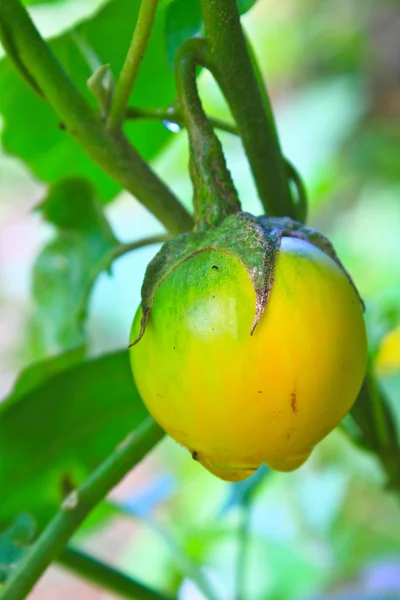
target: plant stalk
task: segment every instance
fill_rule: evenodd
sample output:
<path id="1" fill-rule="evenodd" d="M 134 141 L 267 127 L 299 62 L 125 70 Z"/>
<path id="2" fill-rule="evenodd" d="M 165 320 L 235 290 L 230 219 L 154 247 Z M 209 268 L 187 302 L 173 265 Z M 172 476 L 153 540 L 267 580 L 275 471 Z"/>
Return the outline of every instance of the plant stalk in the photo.
<path id="1" fill-rule="evenodd" d="M 57 561 L 62 566 L 89 581 L 121 596 L 135 600 L 171 600 L 171 598 L 142 584 L 104 563 L 80 551 L 67 547 L 62 552 Z"/>
<path id="2" fill-rule="evenodd" d="M 239 544 L 236 568 L 236 593 L 235 600 L 246 600 L 246 579 L 248 560 L 250 536 L 250 515 L 251 505 L 246 505 L 242 507 L 241 520 L 238 539 Z"/>
<path id="3" fill-rule="evenodd" d="M 91 273 L 91 277 L 86 287 L 85 292 L 82 298 L 78 312 L 80 321 L 85 320 L 88 302 L 88 299 L 95 284 L 100 274 L 105 271 L 110 271 L 111 268 L 114 261 L 126 254 L 138 249 L 146 247 L 155 244 L 162 244 L 172 238 L 167 234 L 161 234 L 127 243 L 120 243 L 107 254 L 100 263 L 94 272 Z"/>
<path id="4" fill-rule="evenodd" d="M 125 114 L 129 99 L 136 78 L 148 43 L 155 17 L 158 4 L 158 0 L 142 0 L 136 25 L 130 46 L 119 78 L 117 82 L 111 105 L 107 123 L 108 130 L 115 131 L 120 129 L 125 118 Z"/>
<path id="5" fill-rule="evenodd" d="M 292 201 L 276 128 L 272 119 L 266 108 L 265 100 L 259 86 L 240 21 L 236 0 L 200 0 L 210 54 L 213 65 L 212 71 L 226 98 L 238 127 L 254 178 L 260 198 L 269 216 L 285 216 L 296 217 L 296 210 Z"/>
<path id="6" fill-rule="evenodd" d="M 58 512 L 25 555 L 24 559 L 8 580 L 1 594 L 1 600 L 24 600 L 48 566 L 59 557 L 67 542 L 91 511 L 130 470 L 160 441 L 164 434 L 163 430 L 149 417 L 137 430 L 130 434 L 104 462 L 97 467 L 88 480 L 66 498 Z"/>

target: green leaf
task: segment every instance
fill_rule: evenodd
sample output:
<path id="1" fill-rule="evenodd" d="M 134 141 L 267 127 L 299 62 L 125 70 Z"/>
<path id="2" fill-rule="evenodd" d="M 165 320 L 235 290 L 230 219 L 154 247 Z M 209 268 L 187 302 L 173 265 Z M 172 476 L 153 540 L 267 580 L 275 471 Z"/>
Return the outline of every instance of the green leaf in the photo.
<path id="1" fill-rule="evenodd" d="M 394 421 L 386 398 L 377 382 L 370 372 L 365 379 L 357 399 L 351 410 L 351 415 L 359 429 L 359 435 L 357 441 L 366 448 L 375 452 L 378 454 L 386 448 L 391 447 L 396 448 L 397 442 L 397 434 Z"/>
<path id="2" fill-rule="evenodd" d="M 237 0 L 237 4 L 240 14 L 243 14 L 250 10 L 257 0 Z"/>
<path id="3" fill-rule="evenodd" d="M 89 233 L 94 232 L 100 234 L 103 238 L 115 239 L 105 218 L 101 207 L 95 197 L 93 186 L 83 179 L 73 178 L 57 182 L 54 186 L 50 188 L 46 197 L 37 208 L 43 215 L 47 221 L 61 229 L 68 230 L 75 230 Z"/>
<path id="4" fill-rule="evenodd" d="M 34 521 L 30 515 L 20 513 L 4 531 L 0 532 L 0 583 L 4 582 L 8 576 L 15 568 L 17 564 L 23 557 L 27 548 L 33 540 L 36 527 Z"/>
<path id="5" fill-rule="evenodd" d="M 203 29 L 203 22 L 200 3 L 200 0 L 174 0 L 167 6 L 166 13 L 165 26 L 166 42 L 168 61 L 171 69 L 173 69 L 175 56 L 177 51 L 184 41 L 201 33 Z M 255 4 L 256 0 L 238 0 L 237 4 L 241 15 L 244 14 Z"/>
<path id="6" fill-rule="evenodd" d="M 357 399 L 350 412 L 351 417 L 358 429 L 346 428 L 354 441 L 366 449 L 375 453 L 380 459 L 388 477 L 388 484 L 395 489 L 400 485 L 400 444 L 396 427 L 396 422 L 390 405 L 383 391 L 370 371 L 364 381 Z M 343 422 L 345 429 L 347 424 Z"/>
<path id="7" fill-rule="evenodd" d="M 101 201 L 111 200 L 120 188 L 86 156 L 69 132 L 65 130 L 51 107 L 41 99 L 24 83 L 7 58 L 0 61 L 0 89 L 8 90 L 6 94 L 0 94 L 0 113 L 5 118 L 2 140 L 5 151 L 22 159 L 39 179 L 51 183 L 71 175 L 85 178 L 94 184 Z M 101 64 L 109 64 L 113 75 L 117 76 L 122 66 L 136 22 L 140 0 L 115 0 L 110 2 L 92 18 L 77 25 L 73 31 L 69 31 L 50 42 L 51 49 L 75 84 L 93 106 L 95 101 L 87 87 L 86 81 Z M 147 50 L 135 86 L 133 103 L 142 107 L 167 106 L 175 99 L 175 88 L 173 74 L 169 68 L 165 43 L 165 22 L 166 6 L 161 5 L 159 9 Z M 130 121 L 126 124 L 125 131 L 143 157 L 149 161 L 172 135 L 160 122 Z"/>
<path id="8" fill-rule="evenodd" d="M 173 71 L 176 52 L 186 39 L 193 37 L 201 32 L 203 25 L 201 10 L 199 0 L 174 0 L 169 5 L 166 12 L 165 29 L 166 36 L 167 54 L 170 67 Z"/>
<path id="9" fill-rule="evenodd" d="M 42 250 L 36 261 L 33 274 L 33 291 L 37 309 L 33 320 L 41 336 L 43 346 L 51 355 L 84 343 L 83 324 L 85 313 L 85 300 L 93 280 L 112 251 L 118 244 L 104 216 L 100 205 L 95 196 L 92 186 L 82 179 L 71 179 L 59 182 L 52 187 L 43 203 L 38 207 L 47 221 L 58 227 L 57 237 Z"/>
<path id="10" fill-rule="evenodd" d="M 46 381 L 46 380 L 69 367 L 82 361 L 84 357 L 84 347 L 80 346 L 70 351 L 33 364 L 24 369 L 16 381 L 12 394 L 14 400 L 34 389 Z"/>
<path id="11" fill-rule="evenodd" d="M 64 497 L 74 488 L 82 483 L 96 466 L 109 455 L 120 441 L 147 417 L 147 412 L 141 400 L 131 375 L 127 351 L 122 351 L 75 365 L 55 375 L 16 399 L 12 395 L 0 405 L 0 524 L 9 522 L 14 516 L 22 512 L 31 514 L 41 527 L 56 511 Z M 43 364 L 37 367 L 43 371 Z"/>

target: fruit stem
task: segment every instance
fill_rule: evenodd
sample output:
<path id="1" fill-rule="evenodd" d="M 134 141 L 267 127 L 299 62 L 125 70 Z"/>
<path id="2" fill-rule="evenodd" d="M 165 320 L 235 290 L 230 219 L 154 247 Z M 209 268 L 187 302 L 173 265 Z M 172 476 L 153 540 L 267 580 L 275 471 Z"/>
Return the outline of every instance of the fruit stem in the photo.
<path id="1" fill-rule="evenodd" d="M 213 128 L 204 111 L 199 95 L 196 80 L 196 66 L 206 64 L 207 45 L 205 40 L 200 38 L 188 39 L 180 48 L 175 59 L 175 75 L 178 98 L 185 126 L 188 130 L 190 150 L 190 172 L 193 185 L 193 200 L 196 231 L 202 231 L 219 224 L 230 214 L 240 211 L 240 202 L 230 173 L 227 167 L 221 144 L 215 133 Z"/>
<path id="2" fill-rule="evenodd" d="M 156 14 L 158 4 L 158 0 L 142 0 L 139 10 L 138 18 L 129 49 L 115 89 L 107 122 L 107 128 L 111 131 L 117 131 L 120 129 L 125 117 L 126 108 L 148 43 Z"/>
<path id="3" fill-rule="evenodd" d="M 241 25 L 236 0 L 200 0 L 210 55 L 214 67 L 213 72 L 229 105 L 239 130 L 260 198 L 269 216 L 289 216 L 296 219 L 296 207 L 292 201 L 280 145 L 267 94 L 261 91 L 259 84 Z M 268 111 L 266 106 L 268 101 Z"/>
<path id="4" fill-rule="evenodd" d="M 152 108 L 128 107 L 126 113 L 126 120 L 136 120 L 143 119 L 169 121 L 177 124 L 180 126 L 184 126 L 183 116 L 180 110 L 176 106 L 171 106 L 167 108 Z M 286 158 L 284 158 L 288 180 L 292 183 L 296 190 L 295 207 L 296 205 L 296 220 L 305 224 L 307 219 L 307 193 L 305 185 L 300 174 L 291 162 Z M 220 119 L 208 116 L 208 118 L 213 128 L 238 136 L 240 135 L 236 125 L 232 124 Z M 203 65 L 212 73 L 213 67 L 211 63 Z"/>
<path id="5" fill-rule="evenodd" d="M 92 160 L 120 185 L 132 194 L 149 210 L 157 217 L 170 233 L 175 234 L 191 229 L 193 222 L 190 215 L 164 183 L 156 175 L 122 133 L 112 133 L 107 131 L 101 118 L 90 106 L 75 87 L 36 29 L 20 0 L 0 0 L 0 40 L 4 42 L 4 32 L 7 33 L 6 49 L 12 46 L 13 52 L 9 57 L 20 70 L 22 64 L 69 132 Z"/>
<path id="6" fill-rule="evenodd" d="M 77 489 L 68 496 L 57 513 L 27 552 L 23 560 L 11 575 L 1 593 L 2 600 L 24 600 L 50 563 L 57 559 L 70 538 L 91 511 L 130 470 L 160 441 L 164 434 L 163 430 L 149 417 L 133 432 L 127 437 L 105 461 L 99 465 L 89 478 Z"/>

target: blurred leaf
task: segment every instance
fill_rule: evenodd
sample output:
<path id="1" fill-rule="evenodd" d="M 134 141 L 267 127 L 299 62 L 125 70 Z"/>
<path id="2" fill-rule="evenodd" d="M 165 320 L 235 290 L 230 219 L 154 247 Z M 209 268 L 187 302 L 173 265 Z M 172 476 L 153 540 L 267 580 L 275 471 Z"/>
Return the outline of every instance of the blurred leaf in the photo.
<path id="1" fill-rule="evenodd" d="M 148 415 L 132 379 L 127 352 L 121 351 L 73 366 L 55 375 L 34 389 L 15 399 L 12 394 L 0 406 L 0 523 L 6 523 L 20 512 L 30 513 L 41 526 L 51 517 L 67 494 L 82 483 L 93 469 L 112 452 L 118 443 Z M 44 365 L 37 365 L 42 370 Z"/>
<path id="2" fill-rule="evenodd" d="M 186 39 L 193 37 L 201 33 L 203 27 L 203 23 L 200 2 L 200 0 L 173 0 L 167 7 L 165 23 L 166 33 L 167 54 L 170 68 L 173 69 L 176 52 Z M 236 0 L 241 15 L 245 13 L 255 4 L 256 0 Z"/>
<path id="3" fill-rule="evenodd" d="M 44 39 L 50 39 L 59 36 L 63 33 L 75 27 L 80 23 L 89 19 L 95 15 L 98 11 L 112 0 L 82 0 L 78 2 L 75 0 L 23 0 L 23 4 L 27 5 L 30 16 Z M 0 59 L 5 54 L 0 43 Z"/>
<path id="4" fill-rule="evenodd" d="M 399 180 L 398 176 L 400 165 L 400 160 L 398 154 L 398 150 L 400 142 L 400 124 L 393 119 L 387 121 L 377 122 L 365 120 L 361 125 L 357 133 L 347 140 L 343 158 L 346 166 L 359 176 L 362 182 L 365 182 L 365 177 L 374 178 L 397 184 Z"/>
<path id="5" fill-rule="evenodd" d="M 257 0 L 237 0 L 237 5 L 241 14 L 243 14 L 250 10 Z"/>
<path id="6" fill-rule="evenodd" d="M 0 532 L 0 583 L 4 582 L 13 569 L 15 569 L 16 565 L 22 558 L 28 546 L 33 540 L 35 533 L 35 524 L 31 516 L 26 514 L 19 514 L 4 531 Z"/>
<path id="7" fill-rule="evenodd" d="M 82 327 L 84 316 L 83 308 L 88 289 L 104 260 L 118 243 L 109 226 L 95 197 L 93 187 L 84 180 L 76 179 L 62 180 L 53 186 L 44 202 L 38 207 L 47 221 L 58 227 L 57 237 L 44 248 L 36 260 L 33 275 L 33 290 L 37 307 L 35 318 L 43 337 L 43 344 L 48 353 L 55 353 L 82 344 L 84 340 Z"/>
<path id="8" fill-rule="evenodd" d="M 12 394 L 14 400 L 25 394 L 44 383 L 46 380 L 69 367 L 82 361 L 84 354 L 84 347 L 80 346 L 70 351 L 37 363 L 32 364 L 22 371 L 15 384 Z"/>
<path id="9" fill-rule="evenodd" d="M 386 397 L 371 373 L 367 374 L 357 399 L 350 412 L 351 416 L 358 428 L 358 433 L 351 432 L 353 439 L 366 449 L 371 450 L 379 457 L 388 476 L 388 482 L 390 486 L 400 486 L 400 447 L 394 417 Z"/>
<path id="10" fill-rule="evenodd" d="M 400 369 L 397 371 L 378 378 L 379 383 L 387 399 L 393 415 L 397 433 L 398 440 L 400 440 Z"/>
<path id="11" fill-rule="evenodd" d="M 51 107 L 32 92 L 20 78 L 8 58 L 0 61 L 0 88 L 8 91 L 0 96 L 0 114 L 4 116 L 3 144 L 5 151 L 22 159 L 39 179 L 52 183 L 61 178 L 69 176 L 83 177 L 95 184 L 99 197 L 104 201 L 112 199 L 119 190 L 118 186 L 87 157 L 71 135 L 60 126 L 59 120 Z M 140 0 L 113 0 L 90 19 L 77 25 L 75 29 L 66 33 L 50 42 L 51 49 L 81 92 L 93 105 L 95 101 L 85 83 L 100 64 L 109 64 L 114 75 L 118 75 L 123 63 L 137 18 Z M 135 85 L 134 98 L 135 105 L 146 107 L 167 106 L 175 99 L 174 73 L 169 69 L 165 41 L 165 19 L 166 7 L 161 4 L 146 53 Z M 130 121 L 124 129 L 143 157 L 148 160 L 154 156 L 171 135 L 161 123 L 155 122 Z M 148 82 L 157 82 L 156 87 Z"/>
<path id="12" fill-rule="evenodd" d="M 176 53 L 185 40 L 198 34 L 201 32 L 203 25 L 201 10 L 199 0 L 173 0 L 167 8 L 165 24 L 166 30 L 166 34 L 167 54 L 170 67 L 172 70 L 174 67 L 174 61 Z"/>
<path id="13" fill-rule="evenodd" d="M 102 210 L 98 202 L 96 201 L 93 186 L 83 179 L 73 178 L 60 181 L 50 188 L 47 196 L 37 208 L 43 215 L 47 221 L 61 229 L 82 231 L 88 233 L 94 232 L 99 233 L 104 237 L 115 239 L 107 222 L 104 217 Z"/>

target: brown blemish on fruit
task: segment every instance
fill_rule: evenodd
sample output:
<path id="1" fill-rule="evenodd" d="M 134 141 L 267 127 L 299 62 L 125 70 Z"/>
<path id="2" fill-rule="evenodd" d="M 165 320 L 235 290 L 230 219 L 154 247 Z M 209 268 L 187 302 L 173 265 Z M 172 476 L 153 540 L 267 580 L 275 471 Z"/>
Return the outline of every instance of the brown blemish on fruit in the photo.
<path id="1" fill-rule="evenodd" d="M 193 451 L 192 453 L 192 457 L 194 461 L 195 459 L 197 462 L 198 458 L 198 453 L 197 451 Z"/>
<path id="2" fill-rule="evenodd" d="M 294 414 L 298 413 L 297 412 L 297 397 L 295 392 L 292 392 L 290 396 L 291 398 L 291 408 Z"/>
<path id="3" fill-rule="evenodd" d="M 212 269 L 219 270 L 219 267 L 215 265 L 214 266 L 213 264 Z"/>

